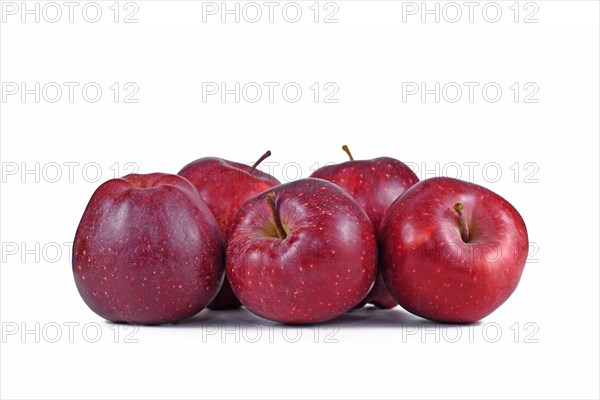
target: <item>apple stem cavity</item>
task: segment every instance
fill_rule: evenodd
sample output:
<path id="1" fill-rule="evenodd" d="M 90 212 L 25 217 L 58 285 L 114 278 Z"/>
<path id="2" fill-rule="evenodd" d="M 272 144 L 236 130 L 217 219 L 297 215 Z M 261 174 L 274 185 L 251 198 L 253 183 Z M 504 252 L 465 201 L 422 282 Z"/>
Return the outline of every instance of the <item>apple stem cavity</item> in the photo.
<path id="1" fill-rule="evenodd" d="M 277 205 L 276 206 L 275 193 L 271 192 L 266 195 L 266 201 L 269 206 L 274 220 L 277 233 L 279 239 L 286 239 L 287 234 L 283 226 L 279 215 L 279 211 Z"/>
<path id="2" fill-rule="evenodd" d="M 254 171 L 258 166 L 258 165 L 272 154 L 270 150 L 268 150 L 253 164 L 249 171 L 249 172 L 251 175 Z"/>
<path id="3" fill-rule="evenodd" d="M 470 240 L 470 236 L 469 229 L 463 214 L 463 210 L 464 208 L 462 203 L 458 202 L 457 201 L 454 205 L 453 209 L 456 211 L 459 216 L 461 223 L 461 229 L 460 231 L 463 242 L 468 243 Z"/>
<path id="4" fill-rule="evenodd" d="M 348 146 L 347 145 L 343 145 L 342 147 L 342 151 L 343 149 L 347 154 L 349 157 L 350 161 L 353 161 L 354 159 L 350 151 Z"/>

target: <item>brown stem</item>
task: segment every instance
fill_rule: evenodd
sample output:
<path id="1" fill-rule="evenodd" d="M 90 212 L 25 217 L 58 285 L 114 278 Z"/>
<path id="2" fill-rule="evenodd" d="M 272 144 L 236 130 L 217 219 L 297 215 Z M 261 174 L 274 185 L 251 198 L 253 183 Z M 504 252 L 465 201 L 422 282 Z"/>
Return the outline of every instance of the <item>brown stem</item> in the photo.
<path id="1" fill-rule="evenodd" d="M 280 239 L 284 239 L 288 236 L 282 224 L 280 217 L 278 208 L 276 204 L 275 197 L 275 192 L 269 192 L 266 197 L 266 201 L 270 208 L 275 224 L 277 234 Z"/>
<path id="2" fill-rule="evenodd" d="M 347 154 L 348 155 L 350 160 L 353 161 L 354 159 L 350 151 L 348 146 L 347 145 L 343 145 L 342 148 Z"/>
<path id="3" fill-rule="evenodd" d="M 468 225 L 466 221 L 462 212 L 464 208 L 462 203 L 458 202 L 453 207 L 459 216 L 461 223 L 461 236 L 462 240 L 466 243 L 468 243 L 470 239 L 470 235 Z"/>
<path id="4" fill-rule="evenodd" d="M 268 151 L 261 156 L 253 165 L 249 171 L 250 174 L 252 174 L 259 164 L 271 155 L 271 153 L 269 149 Z"/>

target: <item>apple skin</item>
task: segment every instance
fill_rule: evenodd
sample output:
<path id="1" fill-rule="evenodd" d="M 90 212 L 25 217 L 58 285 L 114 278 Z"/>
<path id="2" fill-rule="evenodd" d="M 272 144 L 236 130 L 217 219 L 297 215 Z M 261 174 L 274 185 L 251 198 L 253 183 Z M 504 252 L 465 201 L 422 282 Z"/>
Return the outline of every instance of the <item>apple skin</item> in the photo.
<path id="1" fill-rule="evenodd" d="M 134 174 L 105 182 L 94 193 L 84 213 L 77 230 L 73 246 L 73 271 L 76 285 L 82 298 L 95 313 L 110 321 L 143 324 L 160 324 L 174 322 L 193 316 L 209 304 L 215 296 L 224 278 L 224 244 L 216 220 L 191 183 L 177 175 L 155 173 L 146 175 Z"/>
<path id="2" fill-rule="evenodd" d="M 379 271 L 375 283 L 373 287 L 365 299 L 363 300 L 364 304 L 361 305 L 361 308 L 365 304 L 372 304 L 376 307 L 380 309 L 390 309 L 395 307 L 399 304 L 393 297 L 390 293 L 385 284 L 383 277 Z M 359 306 L 354 308 L 360 308 Z"/>
<path id="3" fill-rule="evenodd" d="M 262 192 L 281 183 L 276 178 L 257 169 L 253 169 L 247 165 L 213 157 L 207 157 L 196 160 L 187 165 L 177 174 L 186 178 L 195 186 L 202 198 L 216 218 L 223 236 L 227 241 L 227 234 L 233 218 L 238 209 L 249 199 Z M 234 294 L 226 277 L 220 290 L 214 300 L 207 307 L 214 310 L 223 310 L 240 308 L 241 304 Z"/>
<path id="4" fill-rule="evenodd" d="M 403 308 L 419 316 L 436 321 L 450 323 L 471 323 L 486 317 L 506 301 L 516 288 L 523 271 L 529 247 L 527 231 L 524 221 L 515 208 L 502 197 L 481 186 L 451 178 L 432 178 L 416 184 L 394 202 L 384 216 L 379 234 L 380 254 L 385 282 L 392 295 Z M 464 231 L 459 214 L 453 207 L 458 202 L 463 205 L 463 214 L 471 237 L 465 242 L 461 236 Z"/>
<path id="5" fill-rule="evenodd" d="M 340 164 L 324 166 L 313 173 L 311 177 L 324 179 L 334 183 L 348 192 L 366 212 L 373 224 L 376 232 L 379 230 L 380 222 L 388 208 L 396 198 L 402 194 L 410 187 L 420 181 L 417 176 L 405 163 L 389 157 L 381 157 L 369 160 L 351 160 Z M 398 304 L 388 291 L 381 275 L 381 267 L 379 267 L 379 273 L 375 284 L 368 296 L 355 308 L 359 308 L 368 303 L 372 304 L 381 309 L 389 309 L 394 307 Z"/>
<path id="6" fill-rule="evenodd" d="M 306 324 L 328 321 L 348 311 L 368 294 L 376 278 L 377 246 L 373 227 L 365 212 L 347 193 L 337 186 L 327 181 L 309 178 L 278 186 L 249 200 L 237 213 L 230 230 L 226 256 L 227 272 L 234 292 L 247 309 L 260 316 L 274 321 L 291 324 Z M 278 216 L 288 237 L 279 238 L 275 221 Z M 273 197 L 277 216 L 266 200 L 269 196 Z"/>

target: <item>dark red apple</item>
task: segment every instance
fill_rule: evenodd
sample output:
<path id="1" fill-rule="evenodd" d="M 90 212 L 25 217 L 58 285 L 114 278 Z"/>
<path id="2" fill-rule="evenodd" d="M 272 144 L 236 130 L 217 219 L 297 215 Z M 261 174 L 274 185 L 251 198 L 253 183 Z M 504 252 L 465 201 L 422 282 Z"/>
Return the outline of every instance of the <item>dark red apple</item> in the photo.
<path id="1" fill-rule="evenodd" d="M 226 255 L 227 273 L 234 291 L 245 307 L 259 316 L 279 322 L 297 324 L 324 322 L 339 316 L 350 309 L 366 296 L 375 281 L 377 249 L 373 226 L 365 212 L 349 195 L 337 186 L 324 180 L 308 178 L 278 186 L 257 196 L 245 203 L 236 215 L 231 227 Z"/>
<path id="2" fill-rule="evenodd" d="M 325 166 L 315 171 L 310 177 L 325 179 L 334 183 L 348 192 L 366 212 L 373 224 L 376 232 L 378 231 L 381 219 L 392 202 L 411 186 L 419 181 L 418 177 L 408 166 L 396 159 L 384 157 L 367 160 L 355 160 L 345 144 L 342 148 L 348 155 L 351 160 L 340 164 Z M 370 303 L 381 309 L 393 308 L 398 304 L 389 293 L 385 286 L 380 272 L 375 285 L 369 294 L 357 307 Z"/>
<path id="3" fill-rule="evenodd" d="M 380 252 L 383 274 L 388 289 L 401 306 L 416 315 L 436 321 L 454 323 L 470 323 L 484 318 L 506 301 L 516 288 L 524 268 L 529 247 L 526 227 L 522 218 L 515 208 L 502 197 L 481 186 L 451 178 L 432 178 L 416 184 L 394 202 L 384 216 L 379 233 Z"/>
<path id="4" fill-rule="evenodd" d="M 225 240 L 234 215 L 247 200 L 264 191 L 280 183 L 276 178 L 255 168 L 272 153 L 268 151 L 251 167 L 247 165 L 218 158 L 209 157 L 199 159 L 185 166 L 178 174 L 189 180 L 196 188 L 203 199 L 215 216 Z M 239 308 L 241 304 L 232 291 L 227 278 L 226 277 L 218 294 L 208 308 L 218 310 Z"/>
<path id="5" fill-rule="evenodd" d="M 105 182 L 94 193 L 84 213 L 77 230 L 73 246 L 73 272 L 77 287 L 83 299 L 92 310 L 102 317 L 112 321 L 146 324 L 159 324 L 179 321 L 197 313 L 209 304 L 215 296 L 224 278 L 223 241 L 216 220 L 191 183 L 180 176 L 156 173 L 145 175 L 134 174 Z"/>

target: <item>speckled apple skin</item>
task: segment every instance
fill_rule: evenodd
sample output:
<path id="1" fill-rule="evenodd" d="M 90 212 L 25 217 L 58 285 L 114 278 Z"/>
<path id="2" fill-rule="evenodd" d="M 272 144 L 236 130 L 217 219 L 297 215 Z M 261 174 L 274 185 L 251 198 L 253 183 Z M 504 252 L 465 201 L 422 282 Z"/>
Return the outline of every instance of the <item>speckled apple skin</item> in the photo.
<path id="1" fill-rule="evenodd" d="M 325 166 L 315 171 L 310 177 L 324 179 L 334 183 L 348 192 L 366 212 L 373 224 L 376 232 L 379 230 L 381 220 L 390 205 L 411 186 L 419 182 L 417 175 L 405 164 L 398 160 L 388 157 L 381 157 L 369 160 L 353 160 L 338 164 Z M 381 267 L 379 267 L 379 273 L 374 287 L 364 300 L 356 308 L 362 307 L 365 303 L 370 303 L 381 309 L 388 309 L 397 306 L 397 302 L 388 291 L 381 275 Z"/>
<path id="2" fill-rule="evenodd" d="M 432 178 L 416 184 L 394 202 L 384 216 L 379 234 L 380 252 L 384 279 L 389 290 L 403 308 L 419 316 L 436 321 L 452 323 L 471 323 L 486 317 L 506 301 L 516 288 L 523 271 L 529 247 L 526 227 L 522 218 L 515 208 L 500 196 L 482 186 L 450 178 Z M 453 207 L 456 202 L 461 202 L 464 207 L 463 213 L 471 233 L 471 239 L 467 244 L 462 240 L 460 232 L 460 219 Z"/>
<path id="3" fill-rule="evenodd" d="M 73 248 L 73 273 L 78 290 L 86 304 L 98 315 L 112 321 L 145 324 L 161 324 L 179 321 L 198 313 L 214 298 L 224 278 L 223 241 L 216 220 L 191 183 L 178 175 L 158 174 L 143 175 L 134 174 L 105 182 L 94 193 L 84 213 L 76 233 Z"/>
<path id="4" fill-rule="evenodd" d="M 247 200 L 280 183 L 276 178 L 257 169 L 253 170 L 247 165 L 213 157 L 206 157 L 197 160 L 185 166 L 178 174 L 189 180 L 196 188 L 207 205 L 215 216 L 225 240 L 234 215 Z M 228 279 L 226 277 L 220 290 L 214 300 L 209 304 L 208 308 L 216 310 L 237 309 L 241 304 L 231 289 Z"/>
<path id="5" fill-rule="evenodd" d="M 373 226 L 362 208 L 344 191 L 330 182 L 318 179 L 304 179 L 278 186 L 248 201 L 237 213 L 231 227 L 227 249 L 227 272 L 234 291 L 245 307 L 257 315 L 275 321 L 292 324 L 304 324 L 328 321 L 346 312 L 367 295 L 374 282 L 376 275 L 377 249 Z M 270 191 L 274 193 L 281 220 L 289 233 L 285 239 L 270 236 L 264 232 L 274 232 L 274 221 L 265 197 Z"/>

